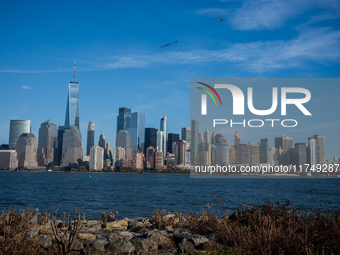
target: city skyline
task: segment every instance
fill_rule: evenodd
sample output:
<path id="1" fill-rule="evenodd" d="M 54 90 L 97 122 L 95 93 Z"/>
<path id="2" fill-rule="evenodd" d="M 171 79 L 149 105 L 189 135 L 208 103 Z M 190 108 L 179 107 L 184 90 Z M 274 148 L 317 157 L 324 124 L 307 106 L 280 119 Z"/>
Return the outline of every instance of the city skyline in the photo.
<path id="1" fill-rule="evenodd" d="M 2 34 L 4 39 L 0 43 L 0 79 L 3 109 L 0 119 L 0 144 L 8 144 L 10 120 L 30 120 L 33 134 L 37 137 L 41 123 L 49 119 L 59 126 L 64 124 L 67 86 L 73 77 L 73 60 L 77 59 L 77 79 L 79 83 L 80 123 L 83 151 L 86 151 L 88 121 L 94 121 L 96 129 L 95 140 L 96 145 L 102 130 L 111 144 L 115 145 L 116 123 L 119 107 L 128 107 L 134 112 L 145 112 L 145 127 L 159 128 L 159 118 L 167 115 L 167 133 L 180 133 L 182 127 L 190 127 L 189 99 L 190 95 L 189 80 L 193 77 L 339 77 L 340 53 L 339 3 L 332 1 L 323 2 L 311 1 L 245 1 L 197 1 L 187 4 L 177 1 L 172 4 L 163 2 L 147 7 L 137 1 L 126 3 L 103 2 L 101 6 L 87 1 L 67 3 L 47 3 L 43 1 L 32 3 L 4 3 L 1 8 Z M 340 122 L 335 116 L 333 122 L 323 124 L 334 129 L 340 129 Z M 329 91 L 327 100 L 337 100 L 339 96 Z M 327 152 L 327 159 L 340 154 Z M 178 42 L 163 48 L 159 47 L 174 41 Z M 64 18 L 73 16 L 77 15 L 77 19 Z M 218 22 L 219 18 L 223 18 L 224 22 Z"/>

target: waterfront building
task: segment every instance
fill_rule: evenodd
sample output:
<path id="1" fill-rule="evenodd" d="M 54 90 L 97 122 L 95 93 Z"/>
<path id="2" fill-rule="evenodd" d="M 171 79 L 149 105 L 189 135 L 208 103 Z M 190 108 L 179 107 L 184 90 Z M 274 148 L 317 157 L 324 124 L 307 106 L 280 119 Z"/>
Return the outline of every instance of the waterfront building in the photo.
<path id="1" fill-rule="evenodd" d="M 131 139 L 130 135 L 127 130 L 120 130 L 117 135 L 116 140 L 116 147 L 120 147 L 125 149 L 125 159 L 128 160 L 132 160 L 132 150 Z"/>
<path id="2" fill-rule="evenodd" d="M 236 164 L 237 162 L 236 154 L 236 150 L 235 146 L 231 146 L 230 149 L 230 164 Z"/>
<path id="3" fill-rule="evenodd" d="M 144 151 L 145 139 L 145 114 L 140 112 L 133 112 L 131 116 L 131 120 L 130 127 L 126 129 L 129 133 L 131 138 L 132 148 L 133 151 Z"/>
<path id="4" fill-rule="evenodd" d="M 62 146 L 62 154 L 61 165 L 62 167 L 73 166 L 78 166 L 78 160 L 83 158 L 82 157 L 83 153 L 81 144 L 82 142 L 82 136 L 80 131 L 77 127 L 72 125 L 68 128 L 64 130 Z"/>
<path id="5" fill-rule="evenodd" d="M 265 138 L 260 140 L 260 163 L 268 163 L 268 138 Z"/>
<path id="6" fill-rule="evenodd" d="M 103 148 L 104 150 L 103 156 L 103 160 L 105 159 L 106 151 L 106 145 L 105 136 L 102 131 L 101 134 L 99 138 L 98 145 L 99 146 Z"/>
<path id="7" fill-rule="evenodd" d="M 11 149 L 15 149 L 16 145 L 17 147 L 17 142 L 21 134 L 26 133 L 30 133 L 30 120 L 11 120 L 10 123 L 9 143 L 10 150 Z"/>
<path id="8" fill-rule="evenodd" d="M 190 150 L 186 150 L 186 151 L 185 165 L 190 165 L 191 163 L 191 151 Z"/>
<path id="9" fill-rule="evenodd" d="M 89 121 L 88 125 L 87 136 L 87 151 L 86 155 L 89 156 L 90 154 L 90 148 L 94 146 L 95 130 L 94 121 Z"/>
<path id="10" fill-rule="evenodd" d="M 2 149 L 0 149 L 0 169 L 3 170 L 13 170 L 17 168 L 18 166 L 17 152 L 15 150 L 11 150 L 7 149 L 6 150 Z"/>
<path id="11" fill-rule="evenodd" d="M 38 167 L 37 156 L 38 143 L 34 134 L 28 133 L 24 133 L 22 134 L 21 134 L 17 142 L 16 150 L 18 159 L 18 167 L 25 168 L 31 168 Z"/>
<path id="12" fill-rule="evenodd" d="M 260 144 L 255 144 L 257 145 L 250 145 L 251 161 L 251 165 L 255 165 L 260 163 Z"/>
<path id="13" fill-rule="evenodd" d="M 192 119 L 191 122 L 191 164 L 193 165 L 197 165 L 198 161 L 198 145 L 199 141 L 198 134 L 199 125 L 198 121 Z"/>
<path id="14" fill-rule="evenodd" d="M 179 140 L 174 143 L 176 143 L 175 150 L 175 165 L 185 165 L 186 163 L 186 150 L 185 141 L 183 140 Z"/>
<path id="15" fill-rule="evenodd" d="M 249 144 L 239 144 L 236 146 L 236 150 L 237 164 L 249 164 L 251 163 L 251 159 L 250 146 Z"/>
<path id="16" fill-rule="evenodd" d="M 158 130 L 154 128 L 146 128 L 145 131 L 145 142 L 144 149 L 146 154 L 146 148 L 149 148 L 151 146 L 155 149 L 157 149 L 157 132 Z"/>
<path id="17" fill-rule="evenodd" d="M 108 159 L 111 161 L 112 159 L 111 144 L 110 142 L 106 142 L 105 153 L 106 151 L 105 158 L 104 156 L 105 160 Z"/>
<path id="18" fill-rule="evenodd" d="M 301 169 L 305 170 L 305 164 L 307 164 L 307 147 L 306 143 L 296 143 L 295 146 L 294 151 L 295 155 L 294 160 L 295 161 L 294 163 L 298 168 L 301 164 L 303 168 Z"/>
<path id="19" fill-rule="evenodd" d="M 209 152 L 207 151 L 202 151 L 198 152 L 198 157 L 197 155 L 198 161 L 198 165 L 201 166 L 207 166 L 211 165 L 209 163 Z"/>
<path id="20" fill-rule="evenodd" d="M 313 166 L 313 169 L 316 169 L 317 161 L 317 143 L 315 139 L 314 138 L 310 138 L 309 140 L 308 138 L 309 146 L 309 163 L 312 168 Z"/>
<path id="21" fill-rule="evenodd" d="M 179 141 L 179 134 L 171 133 L 169 133 L 168 136 L 168 152 L 170 153 L 174 153 L 173 146 L 174 142 L 176 144 L 177 141 Z"/>
<path id="22" fill-rule="evenodd" d="M 133 151 L 133 167 L 136 169 L 141 169 L 139 170 L 143 169 L 143 163 L 144 155 L 142 151 Z"/>
<path id="23" fill-rule="evenodd" d="M 165 158 L 167 153 L 167 138 L 166 140 L 167 134 L 167 117 L 165 116 L 161 116 L 160 125 L 160 131 L 164 132 L 163 133 L 163 137 L 162 142 L 163 149 L 161 150 L 163 153 L 163 158 Z"/>
<path id="24" fill-rule="evenodd" d="M 228 143 L 216 143 L 215 146 L 216 146 L 215 159 L 215 164 L 217 164 L 221 166 L 228 166 L 230 163 L 230 147 Z"/>
<path id="25" fill-rule="evenodd" d="M 293 148 L 293 138 L 288 137 L 288 136 L 283 135 L 280 137 L 275 137 L 275 147 L 278 151 L 279 159 L 279 164 L 284 165 L 289 165 L 293 159 L 293 158 L 290 157 L 290 149 Z"/>
<path id="26" fill-rule="evenodd" d="M 41 166 L 45 166 L 51 163 L 53 163 L 57 161 L 56 154 L 57 156 L 57 138 L 58 134 L 57 125 L 53 122 L 51 120 L 47 120 L 41 124 L 41 126 L 39 130 L 38 145 L 38 150 L 37 154 L 38 160 L 38 165 Z"/>
<path id="27" fill-rule="evenodd" d="M 61 165 L 62 157 L 62 153 L 63 137 L 65 129 L 64 126 L 58 126 L 58 130 L 57 145 L 57 153 L 56 158 L 57 156 L 57 161 L 58 165 Z"/>
<path id="28" fill-rule="evenodd" d="M 114 147 L 113 154 L 113 167 L 121 167 L 122 165 L 122 161 L 125 160 L 125 148 L 120 147 L 116 147 L 115 149 Z"/>
<path id="29" fill-rule="evenodd" d="M 101 171 L 103 168 L 104 150 L 105 149 L 99 146 L 94 146 L 96 147 L 91 147 L 90 152 L 89 170 L 92 171 Z"/>
<path id="30" fill-rule="evenodd" d="M 275 166 L 279 165 L 279 161 L 277 159 L 276 152 L 276 148 L 274 147 L 268 147 L 267 154 L 267 163 L 271 166 Z"/>
<path id="31" fill-rule="evenodd" d="M 126 129 L 130 128 L 131 118 L 131 109 L 129 108 L 124 107 L 120 107 L 119 109 L 119 113 L 117 117 L 117 129 L 116 131 L 118 135 L 118 132 L 122 130 L 128 130 Z"/>
<path id="32" fill-rule="evenodd" d="M 162 131 L 157 131 L 157 145 L 156 149 L 162 152 L 163 152 L 164 146 L 163 148 L 164 136 L 164 132 Z M 163 155 L 164 157 L 164 152 Z"/>
<path id="33" fill-rule="evenodd" d="M 325 153 L 325 136 L 315 135 L 313 137 L 309 137 L 308 140 L 309 140 L 313 138 L 315 139 L 317 148 L 317 164 L 324 164 L 326 162 Z"/>
<path id="34" fill-rule="evenodd" d="M 79 124 L 79 83 L 75 81 L 75 64 L 74 66 L 74 70 L 73 81 L 69 82 L 68 94 L 67 101 L 66 113 L 65 120 L 65 126 L 64 124 L 65 129 L 69 128 L 71 126 L 75 126 L 79 129 L 80 129 Z"/>
<path id="35" fill-rule="evenodd" d="M 163 170 L 163 153 L 161 151 L 157 150 L 156 150 L 154 154 L 154 169 L 158 169 L 156 170 L 161 171 Z"/>
<path id="36" fill-rule="evenodd" d="M 153 169 L 154 167 L 154 158 L 155 148 L 153 146 L 149 146 L 146 150 L 146 164 L 147 164 L 146 168 L 148 168 Z"/>

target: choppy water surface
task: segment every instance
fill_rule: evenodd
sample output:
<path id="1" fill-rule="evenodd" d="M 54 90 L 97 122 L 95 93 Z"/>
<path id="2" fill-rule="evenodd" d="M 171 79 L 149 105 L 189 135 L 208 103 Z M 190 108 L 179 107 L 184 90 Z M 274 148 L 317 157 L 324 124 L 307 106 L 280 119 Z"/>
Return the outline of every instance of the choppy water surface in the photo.
<path id="1" fill-rule="evenodd" d="M 87 217 L 100 218 L 100 212 L 118 211 L 116 218 L 148 216 L 152 214 L 154 209 L 164 209 L 170 212 L 179 211 L 186 212 L 191 209 L 197 212 L 205 209 L 205 205 L 209 203 L 213 209 L 218 208 L 214 200 L 223 197 L 227 210 L 234 211 L 247 202 L 262 204 L 267 200 L 285 202 L 289 199 L 297 207 L 305 211 L 318 207 L 322 203 L 325 208 L 340 210 L 340 178 L 245 178 L 201 179 L 191 179 L 189 175 L 169 175 L 113 174 L 93 173 L 90 179 L 88 173 L 33 173 L 11 172 L 0 172 L 0 210 L 7 209 L 11 206 L 22 209 L 27 208 L 39 208 L 39 212 L 48 212 L 53 213 L 57 208 L 59 212 L 73 213 L 76 207 L 81 212 L 85 212 Z"/>

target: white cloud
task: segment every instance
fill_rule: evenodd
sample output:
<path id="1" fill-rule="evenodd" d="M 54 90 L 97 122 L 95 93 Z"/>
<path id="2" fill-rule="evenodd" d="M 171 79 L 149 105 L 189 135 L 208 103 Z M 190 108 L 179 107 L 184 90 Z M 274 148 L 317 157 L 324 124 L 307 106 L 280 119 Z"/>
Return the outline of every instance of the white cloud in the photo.
<path id="1" fill-rule="evenodd" d="M 168 52 L 164 54 L 124 56 L 120 58 L 116 56 L 117 61 L 101 66 L 106 69 L 129 68 L 144 68 L 162 64 L 180 64 L 184 65 L 217 62 L 230 62 L 256 73 L 261 73 L 278 69 L 303 68 L 305 63 L 315 62 L 324 64 L 333 61 L 340 61 L 340 31 L 327 28 L 316 28 L 310 29 L 305 27 L 296 38 L 285 41 L 280 40 L 272 41 L 244 43 L 233 44 L 223 49 L 217 50 L 199 50 L 184 52 Z"/>
<path id="2" fill-rule="evenodd" d="M 260 30 L 267 29 L 271 30 L 282 26 L 288 20 L 297 17 L 313 8 L 318 8 L 318 10 L 326 10 L 331 13 L 319 15 L 314 22 L 325 20 L 339 16 L 340 6 L 339 1 L 333 0 L 317 1 L 319 0 L 245 0 L 241 7 L 232 9 L 214 8 L 210 8 L 198 10 L 196 13 L 200 15 L 206 15 L 215 17 L 219 16 L 226 17 L 234 30 Z"/>
<path id="3" fill-rule="evenodd" d="M 27 85 L 23 85 L 22 88 L 26 90 L 31 89 L 33 88 Z"/>

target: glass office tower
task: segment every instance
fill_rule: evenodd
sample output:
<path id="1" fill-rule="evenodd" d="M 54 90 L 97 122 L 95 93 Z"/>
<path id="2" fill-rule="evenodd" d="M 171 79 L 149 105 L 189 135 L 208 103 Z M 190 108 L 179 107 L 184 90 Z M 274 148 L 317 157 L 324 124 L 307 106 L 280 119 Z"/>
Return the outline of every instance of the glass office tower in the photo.
<path id="1" fill-rule="evenodd" d="M 135 112 L 131 114 L 131 119 L 130 128 L 127 129 L 131 137 L 132 147 L 133 151 L 144 151 L 145 135 L 145 113 Z"/>
<path id="2" fill-rule="evenodd" d="M 67 104 L 65 122 L 64 128 L 66 129 L 70 127 L 71 126 L 76 126 L 79 130 L 79 83 L 74 81 L 69 83 L 69 86 Z"/>

